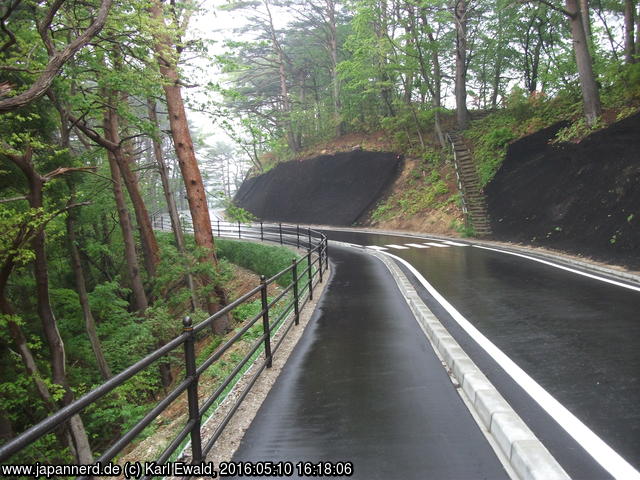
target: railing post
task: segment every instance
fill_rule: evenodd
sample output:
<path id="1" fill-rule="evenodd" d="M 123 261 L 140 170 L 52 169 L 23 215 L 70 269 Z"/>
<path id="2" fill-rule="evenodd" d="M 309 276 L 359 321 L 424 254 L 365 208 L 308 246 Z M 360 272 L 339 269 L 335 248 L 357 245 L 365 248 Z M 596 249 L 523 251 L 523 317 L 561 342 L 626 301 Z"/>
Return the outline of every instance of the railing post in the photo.
<path id="1" fill-rule="evenodd" d="M 164 229 L 163 223 L 163 218 L 164 218 L 162 214 L 160 216 L 160 230 L 163 231 Z"/>
<path id="2" fill-rule="evenodd" d="M 240 239 L 241 237 L 241 224 L 239 220 L 238 222 L 238 235 Z"/>
<path id="3" fill-rule="evenodd" d="M 308 238 L 309 248 L 310 250 L 312 246 L 311 237 L 311 230 L 312 229 L 308 228 Z"/>
<path id="4" fill-rule="evenodd" d="M 283 238 L 282 227 L 282 223 L 279 223 L 279 232 L 280 244 L 283 245 Z"/>
<path id="5" fill-rule="evenodd" d="M 324 248 L 325 264 L 325 270 L 328 270 L 329 265 L 328 252 L 328 241 L 326 237 L 325 236 L 323 240 L 324 244 Z"/>
<path id="6" fill-rule="evenodd" d="M 183 332 L 187 334 L 184 346 L 185 357 L 186 375 L 191 381 L 187 389 L 189 421 L 193 423 L 190 434 L 191 439 L 192 459 L 192 464 L 198 464 L 202 463 L 202 451 L 200 431 L 200 416 L 198 400 L 198 378 L 196 374 L 195 350 L 194 346 L 195 340 L 193 332 L 192 319 L 187 315 L 183 321 Z"/>
<path id="7" fill-rule="evenodd" d="M 217 227 L 218 237 L 221 237 L 220 225 L 220 221 L 221 220 L 217 219 Z"/>
<path id="8" fill-rule="evenodd" d="M 294 305 L 294 319 L 295 325 L 299 325 L 299 297 L 298 286 L 297 263 L 297 259 L 293 257 L 292 262 L 292 279 L 293 283 Z"/>
<path id="9" fill-rule="evenodd" d="M 320 243 L 318 249 L 318 262 L 319 280 L 321 284 L 323 281 L 323 273 L 322 269 L 323 259 L 322 260 L 323 254 L 323 247 L 322 243 Z"/>
<path id="10" fill-rule="evenodd" d="M 313 284 L 312 266 L 311 255 L 311 248 L 309 247 L 307 255 L 308 273 L 309 298 L 309 300 L 313 300 L 313 290 L 312 292 Z"/>
<path id="11" fill-rule="evenodd" d="M 263 222 L 261 219 L 260 224 L 260 235 L 261 241 L 264 241 L 264 235 L 263 226 Z"/>
<path id="12" fill-rule="evenodd" d="M 297 248 L 301 247 L 300 246 L 300 238 L 299 225 L 296 225 L 297 244 Z"/>
<path id="13" fill-rule="evenodd" d="M 263 274 L 260 278 L 261 286 L 261 299 L 263 315 L 263 328 L 265 336 L 265 351 L 266 367 L 271 369 L 272 363 L 272 357 L 270 339 L 269 312 L 268 308 L 267 289 L 266 278 Z"/>

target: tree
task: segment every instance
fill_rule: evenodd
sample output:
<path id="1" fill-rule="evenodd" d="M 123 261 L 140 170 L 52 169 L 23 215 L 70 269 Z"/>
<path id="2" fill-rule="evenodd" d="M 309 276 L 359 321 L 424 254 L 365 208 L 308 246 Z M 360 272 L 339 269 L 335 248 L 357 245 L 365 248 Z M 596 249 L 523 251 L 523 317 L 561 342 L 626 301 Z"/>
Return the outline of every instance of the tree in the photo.
<path id="1" fill-rule="evenodd" d="M 212 229 L 207 200 L 202 178 L 195 154 L 181 92 L 180 79 L 178 72 L 178 59 L 182 48 L 178 46 L 179 42 L 174 42 L 169 33 L 173 31 L 179 39 L 187 24 L 190 14 L 188 10 L 182 23 L 175 17 L 170 27 L 166 24 L 164 11 L 159 0 L 153 0 L 150 9 L 151 15 L 155 23 L 153 32 L 154 38 L 154 47 L 159 69 L 164 81 L 163 87 L 165 94 L 169 116 L 169 121 L 179 165 L 182 172 L 194 230 L 194 238 L 197 245 L 203 249 L 202 260 L 209 261 L 213 266 L 217 265 Z M 216 288 L 217 302 L 210 298 L 208 307 L 209 313 L 215 313 L 226 300 L 224 293 L 221 288 Z M 228 318 L 220 317 L 214 325 L 214 331 L 223 333 L 228 327 Z"/>
<path id="2" fill-rule="evenodd" d="M 52 24 L 56 15 L 65 4 L 73 3 L 66 0 L 56 0 L 46 9 L 43 17 L 34 19 L 39 34 L 48 54 L 48 62 L 43 70 L 26 90 L 12 97 L 0 100 L 0 114 L 17 109 L 43 96 L 47 91 L 62 67 L 76 52 L 88 44 L 102 29 L 107 19 L 112 0 L 102 0 L 96 16 L 90 24 L 74 39 L 67 44 L 60 50 L 54 39 Z M 11 0 L 0 18 L 0 27 L 10 38 L 0 49 L 0 53 L 4 52 L 16 43 L 16 36 L 7 26 L 6 22 L 9 18 L 19 7 L 21 0 Z"/>
<path id="3" fill-rule="evenodd" d="M 466 90 L 467 70 L 467 19 L 468 12 L 466 0 L 456 0 L 454 5 L 453 14 L 456 32 L 455 67 L 455 85 L 456 115 L 458 128 L 463 130 L 467 128 L 469 124 L 470 118 L 466 103 L 466 98 L 467 94 Z"/>
<path id="4" fill-rule="evenodd" d="M 62 405 L 69 405 L 73 400 L 73 394 L 67 378 L 64 343 L 60 335 L 54 313 L 51 306 L 49 294 L 49 278 L 45 242 L 45 229 L 39 229 L 33 236 L 31 242 L 34 253 L 34 273 L 36 288 L 37 310 L 42 323 L 43 332 L 50 350 L 52 377 L 53 382 L 63 388 Z M 28 186 L 27 200 L 31 209 L 37 210 L 44 209 L 44 185 L 58 176 L 71 171 L 82 170 L 86 168 L 60 167 L 43 176 L 37 171 L 33 161 L 33 150 L 31 146 L 27 146 L 24 153 L 14 153 L 13 149 L 5 147 L 4 156 L 16 165 L 26 178 Z M 83 423 L 79 415 L 74 415 L 68 421 L 69 431 L 72 438 L 76 457 L 79 463 L 89 464 L 94 460 Z"/>

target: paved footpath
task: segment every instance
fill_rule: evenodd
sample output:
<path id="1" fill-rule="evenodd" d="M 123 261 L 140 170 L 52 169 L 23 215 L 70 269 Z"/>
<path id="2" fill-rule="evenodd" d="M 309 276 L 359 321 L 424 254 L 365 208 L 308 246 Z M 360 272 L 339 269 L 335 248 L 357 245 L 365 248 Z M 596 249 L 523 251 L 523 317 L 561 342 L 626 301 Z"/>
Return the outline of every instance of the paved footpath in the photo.
<path id="1" fill-rule="evenodd" d="M 360 252 L 333 246 L 330 253 L 334 272 L 327 290 L 307 328 L 242 441 L 233 461 L 340 461 L 353 463 L 355 479 L 503 479 L 509 477 L 460 397 L 417 323 L 386 267 L 377 259 Z"/>

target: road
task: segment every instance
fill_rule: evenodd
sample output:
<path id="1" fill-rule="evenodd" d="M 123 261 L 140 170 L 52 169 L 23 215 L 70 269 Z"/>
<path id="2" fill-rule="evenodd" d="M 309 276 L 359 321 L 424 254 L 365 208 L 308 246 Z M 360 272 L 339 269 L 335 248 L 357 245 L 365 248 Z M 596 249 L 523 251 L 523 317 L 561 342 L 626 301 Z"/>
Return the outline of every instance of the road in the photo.
<path id="1" fill-rule="evenodd" d="M 353 461 L 355 479 L 504 479 L 508 476 L 481 432 L 419 327 L 389 272 L 380 261 L 364 253 L 333 246 L 331 252 L 333 275 L 316 312 L 242 441 L 233 461 Z"/>
<path id="2" fill-rule="evenodd" d="M 329 239 L 377 247 L 408 261 L 449 303 L 560 405 L 542 406 L 533 399 L 528 384 L 506 372 L 503 365 L 494 359 L 455 321 L 450 313 L 416 280 L 415 285 L 422 297 L 460 344 L 573 478 L 610 478 L 602 463 L 612 472 L 616 472 L 616 453 L 637 469 L 640 465 L 640 319 L 640 290 L 609 283 L 524 258 L 481 248 L 400 236 L 328 231 Z M 579 433 L 575 439 L 559 424 L 566 420 L 563 406 L 613 450 L 612 455 L 600 444 Z"/>

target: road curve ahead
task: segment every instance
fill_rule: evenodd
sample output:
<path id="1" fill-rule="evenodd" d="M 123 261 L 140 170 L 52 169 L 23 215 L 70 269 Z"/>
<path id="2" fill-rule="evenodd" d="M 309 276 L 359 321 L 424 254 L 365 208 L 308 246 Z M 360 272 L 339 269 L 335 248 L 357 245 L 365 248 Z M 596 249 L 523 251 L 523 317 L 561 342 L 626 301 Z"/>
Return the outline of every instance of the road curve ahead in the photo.
<path id="1" fill-rule="evenodd" d="M 502 352 L 521 372 L 508 366 L 504 360 L 491 355 L 481 345 L 481 340 L 471 335 L 412 274 L 415 288 L 432 311 L 573 479 L 640 478 L 640 319 L 640 289 L 630 283 L 600 279 L 601 275 L 584 275 L 556 266 L 462 242 L 443 241 L 407 235 L 376 234 L 353 231 L 326 231 L 330 239 L 368 246 L 405 260 L 480 333 Z M 532 382 L 536 382 L 554 401 L 541 394 Z M 591 431 L 586 431 L 574 419 Z"/>
<path id="2" fill-rule="evenodd" d="M 508 475 L 461 399 L 412 314 L 389 271 L 380 261 L 364 253 L 333 246 L 330 253 L 333 266 L 333 274 L 324 296 L 307 328 L 242 441 L 233 461 L 353 461 L 355 479 L 504 479 Z"/>

